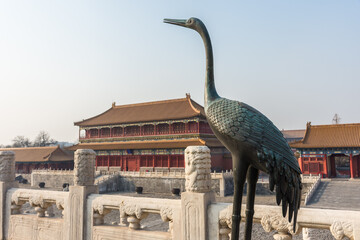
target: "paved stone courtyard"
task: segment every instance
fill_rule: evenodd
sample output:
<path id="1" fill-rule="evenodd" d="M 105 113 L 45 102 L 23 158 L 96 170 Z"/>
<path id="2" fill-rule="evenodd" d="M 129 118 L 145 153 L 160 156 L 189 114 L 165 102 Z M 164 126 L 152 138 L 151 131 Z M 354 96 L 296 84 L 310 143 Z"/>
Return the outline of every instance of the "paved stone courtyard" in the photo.
<path id="1" fill-rule="evenodd" d="M 360 181 L 356 180 L 347 180 L 333 179 L 331 180 L 322 180 L 317 190 L 311 199 L 306 207 L 315 208 L 343 209 L 344 210 L 360 210 L 360 200 L 359 202 L 360 194 Z"/>

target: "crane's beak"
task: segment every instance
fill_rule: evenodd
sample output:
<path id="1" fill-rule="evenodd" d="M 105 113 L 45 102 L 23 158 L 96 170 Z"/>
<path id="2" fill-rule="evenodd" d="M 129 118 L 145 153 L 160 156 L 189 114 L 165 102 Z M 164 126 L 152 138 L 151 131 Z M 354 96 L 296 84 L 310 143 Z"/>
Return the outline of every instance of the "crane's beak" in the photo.
<path id="1" fill-rule="evenodd" d="M 165 24 L 166 23 L 177 25 L 184 27 L 186 27 L 186 24 L 187 20 L 181 19 L 165 19 L 163 20 Z"/>

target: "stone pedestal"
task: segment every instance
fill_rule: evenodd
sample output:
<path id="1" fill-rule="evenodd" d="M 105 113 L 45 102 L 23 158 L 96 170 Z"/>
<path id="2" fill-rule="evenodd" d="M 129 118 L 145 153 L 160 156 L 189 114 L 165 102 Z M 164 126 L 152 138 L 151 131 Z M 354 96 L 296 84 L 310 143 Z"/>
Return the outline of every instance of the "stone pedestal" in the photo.
<path id="1" fill-rule="evenodd" d="M 69 186 L 69 207 L 65 213 L 67 217 L 69 225 L 69 240 L 84 240 L 86 235 L 84 226 L 87 218 L 86 213 L 86 200 L 88 195 L 94 193 L 98 193 L 98 188 L 94 184 L 94 175 L 95 167 L 94 169 L 96 153 L 92 150 L 86 149 L 80 149 L 75 152 L 74 157 L 74 186 Z"/>
<path id="2" fill-rule="evenodd" d="M 182 214 L 182 226 L 185 240 L 203 240 L 208 239 L 207 232 L 208 234 L 207 223 L 207 210 L 208 206 L 214 199 L 214 193 L 210 192 L 211 188 L 211 183 L 210 166 L 211 168 L 210 152 L 209 148 L 205 146 L 191 146 L 186 148 L 185 153 L 185 178 L 186 180 L 185 184 L 186 192 L 181 194 Z"/>

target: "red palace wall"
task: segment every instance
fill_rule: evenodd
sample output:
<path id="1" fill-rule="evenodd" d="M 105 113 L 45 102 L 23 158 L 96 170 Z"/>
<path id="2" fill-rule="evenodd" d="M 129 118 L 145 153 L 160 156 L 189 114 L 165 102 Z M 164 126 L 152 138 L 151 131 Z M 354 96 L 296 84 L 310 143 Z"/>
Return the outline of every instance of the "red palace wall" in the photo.
<path id="1" fill-rule="evenodd" d="M 211 169 L 216 170 L 228 170 L 232 169 L 232 159 L 230 158 L 224 158 L 223 154 L 212 154 L 211 157 Z"/>
<path id="2" fill-rule="evenodd" d="M 122 170 L 129 171 L 139 171 L 141 167 L 155 167 L 170 168 L 168 167 L 184 168 L 184 155 L 178 154 L 172 155 L 128 155 L 96 156 L 96 167 L 121 167 Z"/>
<path id="3" fill-rule="evenodd" d="M 121 170 L 128 171 L 139 171 L 141 167 L 148 167 L 153 168 L 157 167 L 166 168 L 183 168 L 185 167 L 183 154 L 173 154 L 169 155 L 100 155 L 96 157 L 96 167 L 121 167 Z M 228 170 L 232 168 L 232 163 L 231 158 L 224 158 L 222 154 L 213 154 L 211 157 L 211 165 L 212 169 L 217 170 Z"/>

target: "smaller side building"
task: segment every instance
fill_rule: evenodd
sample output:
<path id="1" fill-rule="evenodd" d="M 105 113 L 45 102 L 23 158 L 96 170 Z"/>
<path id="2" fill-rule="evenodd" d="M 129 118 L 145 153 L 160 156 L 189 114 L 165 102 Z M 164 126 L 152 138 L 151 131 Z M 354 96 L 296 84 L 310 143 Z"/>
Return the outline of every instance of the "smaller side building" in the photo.
<path id="1" fill-rule="evenodd" d="M 305 134 L 305 129 L 300 129 L 302 130 L 283 130 L 281 131 L 284 137 L 288 143 L 292 143 L 293 142 L 302 140 Z"/>
<path id="2" fill-rule="evenodd" d="M 16 173 L 25 174 L 31 173 L 33 169 L 73 169 L 74 165 L 74 159 L 73 154 L 71 154 L 67 151 L 65 151 L 58 146 L 52 146 L 50 147 L 39 147 L 17 148 L 6 148 L 0 149 L 0 151 L 13 151 L 15 154 L 15 169 Z"/>
<path id="3" fill-rule="evenodd" d="M 360 123 L 352 124 L 317 125 L 312 126 L 310 122 L 307 125 L 304 137 L 302 140 L 290 143 L 291 147 L 296 149 L 300 153 L 299 164 L 301 169 L 304 174 L 320 174 L 324 177 L 333 177 L 356 178 L 360 178 Z"/>

